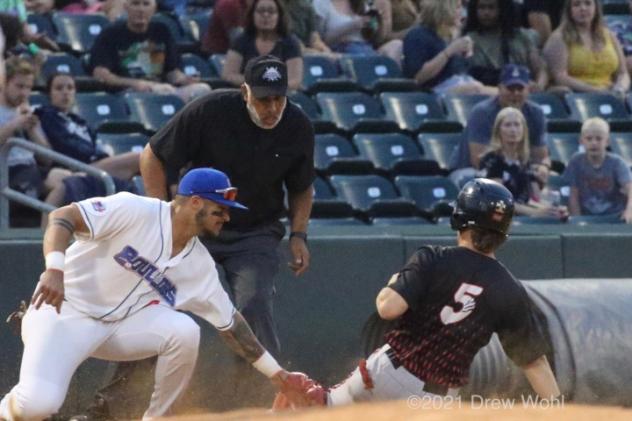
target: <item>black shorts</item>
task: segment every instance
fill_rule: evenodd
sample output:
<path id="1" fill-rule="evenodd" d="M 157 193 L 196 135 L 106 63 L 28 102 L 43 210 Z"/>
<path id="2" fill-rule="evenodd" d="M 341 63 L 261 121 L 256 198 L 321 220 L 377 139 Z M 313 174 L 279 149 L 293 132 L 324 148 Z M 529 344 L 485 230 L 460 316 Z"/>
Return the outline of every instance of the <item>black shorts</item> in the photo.
<path id="1" fill-rule="evenodd" d="M 21 164 L 9 167 L 9 187 L 33 198 L 38 199 L 43 192 L 43 181 L 44 175 L 36 163 L 31 164 Z"/>
<path id="2" fill-rule="evenodd" d="M 65 189 L 64 204 L 67 204 L 79 201 L 93 197 L 100 197 L 106 195 L 105 187 L 99 178 L 87 175 L 75 175 L 64 178 L 63 181 Z M 115 184 L 116 192 L 126 191 L 136 193 L 133 182 L 113 178 Z"/>

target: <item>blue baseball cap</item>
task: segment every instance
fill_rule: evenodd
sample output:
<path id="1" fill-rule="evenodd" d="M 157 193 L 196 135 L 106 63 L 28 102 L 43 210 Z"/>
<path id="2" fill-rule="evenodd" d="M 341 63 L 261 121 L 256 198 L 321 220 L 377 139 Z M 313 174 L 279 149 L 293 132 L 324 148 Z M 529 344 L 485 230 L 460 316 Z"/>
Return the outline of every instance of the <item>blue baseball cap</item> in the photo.
<path id="1" fill-rule="evenodd" d="M 500 78 L 499 82 L 505 86 L 516 86 L 514 85 L 528 86 L 530 79 L 530 71 L 526 66 L 514 64 L 506 64 L 501 70 Z"/>
<path id="2" fill-rule="evenodd" d="M 247 210 L 247 207 L 235 201 L 237 194 L 237 188 L 231 186 L 230 181 L 226 174 L 218 170 L 210 168 L 196 168 L 186 173 L 179 183 L 177 194 L 184 196 L 198 196 L 225 206 Z"/>

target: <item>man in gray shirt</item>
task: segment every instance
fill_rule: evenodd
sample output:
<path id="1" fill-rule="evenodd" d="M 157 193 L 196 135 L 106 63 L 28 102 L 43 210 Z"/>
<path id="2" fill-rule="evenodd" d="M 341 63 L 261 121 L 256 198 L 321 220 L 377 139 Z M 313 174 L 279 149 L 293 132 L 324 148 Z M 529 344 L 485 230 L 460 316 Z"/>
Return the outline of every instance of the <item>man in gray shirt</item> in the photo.
<path id="1" fill-rule="evenodd" d="M 498 95 L 485 100 L 475 105 L 470 114 L 460 143 L 451 157 L 450 168 L 454 171 L 449 177 L 459 185 L 473 177 L 479 165 L 480 158 L 488 148 L 491 138 L 493 125 L 497 115 L 501 109 L 510 106 L 521 110 L 526 120 L 529 132 L 531 159 L 537 162 L 541 162 L 549 156 L 545 140 L 546 127 L 544 114 L 539 105 L 528 100 L 530 76 L 529 70 L 524 66 L 513 64 L 506 64 L 501 71 Z"/>

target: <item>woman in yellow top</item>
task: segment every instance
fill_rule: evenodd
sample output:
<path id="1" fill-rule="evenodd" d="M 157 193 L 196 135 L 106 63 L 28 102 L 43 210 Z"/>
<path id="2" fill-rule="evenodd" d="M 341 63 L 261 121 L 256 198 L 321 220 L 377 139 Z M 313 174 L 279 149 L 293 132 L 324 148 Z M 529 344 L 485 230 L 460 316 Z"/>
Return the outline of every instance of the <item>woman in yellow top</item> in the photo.
<path id="1" fill-rule="evenodd" d="M 620 45 L 615 35 L 611 33 L 603 22 L 601 6 L 598 0 L 567 0 L 564 7 L 561 24 L 553 33 L 544 47 L 544 55 L 554 81 L 560 87 L 578 92 L 613 92 L 621 97 L 630 89 L 630 78 L 626 68 L 625 59 Z"/>

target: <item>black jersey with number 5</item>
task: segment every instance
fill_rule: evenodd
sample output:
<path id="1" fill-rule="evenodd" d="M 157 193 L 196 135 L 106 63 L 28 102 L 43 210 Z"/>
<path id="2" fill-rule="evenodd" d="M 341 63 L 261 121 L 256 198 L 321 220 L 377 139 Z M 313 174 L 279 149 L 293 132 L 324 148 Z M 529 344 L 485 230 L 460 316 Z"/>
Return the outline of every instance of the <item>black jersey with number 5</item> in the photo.
<path id="1" fill-rule="evenodd" d="M 469 368 L 476 353 L 489 342 L 492 333 L 497 332 L 506 354 L 518 365 L 528 364 L 545 353 L 548 345 L 533 309 L 533 305 L 521 283 L 497 260 L 462 247 L 449 247 L 429 246 L 418 249 L 399 274 L 398 279 L 389 286 L 404 298 L 409 307 L 386 337 L 387 341 L 394 350 L 405 368 L 422 380 L 452 387 L 460 387 L 467 383 Z"/>

